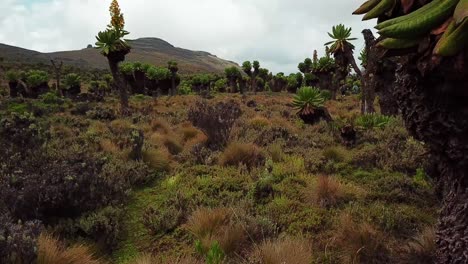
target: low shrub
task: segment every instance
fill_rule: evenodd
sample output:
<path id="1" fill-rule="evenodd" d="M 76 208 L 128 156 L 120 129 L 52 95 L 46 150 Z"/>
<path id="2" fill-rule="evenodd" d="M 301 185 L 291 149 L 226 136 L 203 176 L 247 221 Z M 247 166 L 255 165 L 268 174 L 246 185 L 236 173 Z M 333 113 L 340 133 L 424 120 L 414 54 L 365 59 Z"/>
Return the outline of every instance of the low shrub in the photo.
<path id="1" fill-rule="evenodd" d="M 225 146 L 228 142 L 234 123 L 242 114 L 239 104 L 231 100 L 227 102 L 220 102 L 215 105 L 211 105 L 204 101 L 197 102 L 195 106 L 189 110 L 188 119 L 192 122 L 194 126 L 202 130 L 208 136 L 207 146 L 214 149 L 219 149 Z"/>
<path id="2" fill-rule="evenodd" d="M 86 235 L 87 238 L 90 238 L 97 242 L 104 243 L 104 247 L 108 249 L 115 247 L 116 244 L 123 228 L 122 223 L 123 213 L 122 209 L 120 209 L 113 207 L 107 207 L 103 209 L 96 212 L 90 213 L 80 218 L 77 224 L 77 228 Z"/>
<path id="3" fill-rule="evenodd" d="M 43 229 L 41 222 L 36 220 L 24 222 L 19 221 L 15 222 L 12 218 L 10 218 L 7 212 L 0 209 L 0 263 L 33 263 L 37 255 L 36 246 L 38 238 Z M 3 191 L 1 187 L 0 191 Z"/>
<path id="4" fill-rule="evenodd" d="M 339 146 L 332 146 L 334 147 L 329 147 L 323 150 L 323 156 L 328 160 L 336 163 L 343 162 L 347 161 L 349 158 L 349 154 L 347 150 L 343 147 Z"/>
<path id="5" fill-rule="evenodd" d="M 261 151 L 257 146 L 252 144 L 232 143 L 225 149 L 220 158 L 220 165 L 225 166 L 234 166 L 245 165 L 249 169 L 262 165 L 265 161 L 264 155 Z"/>
<path id="6" fill-rule="evenodd" d="M 153 207 L 148 207 L 143 214 L 142 221 L 145 226 L 149 231 L 151 235 L 164 235 L 172 231 L 180 225 L 183 214 L 183 212 L 176 208 L 172 207 L 165 210 L 157 209 Z"/>

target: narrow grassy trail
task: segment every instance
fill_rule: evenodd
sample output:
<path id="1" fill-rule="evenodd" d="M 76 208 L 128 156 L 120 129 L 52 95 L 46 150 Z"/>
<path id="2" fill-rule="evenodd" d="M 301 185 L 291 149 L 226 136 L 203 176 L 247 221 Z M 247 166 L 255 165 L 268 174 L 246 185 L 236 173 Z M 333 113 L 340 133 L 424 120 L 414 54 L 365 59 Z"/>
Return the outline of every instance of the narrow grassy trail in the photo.
<path id="1" fill-rule="evenodd" d="M 142 221 L 142 214 L 147 206 L 150 204 L 154 204 L 158 197 L 156 195 L 160 183 L 158 182 L 152 186 L 137 190 L 133 193 L 129 203 L 124 210 L 125 210 L 125 215 L 123 221 L 123 236 L 118 245 L 117 249 L 113 255 L 113 260 L 115 263 L 124 264 L 129 263 L 141 254 L 140 250 L 145 245 L 151 244 L 151 239 Z"/>

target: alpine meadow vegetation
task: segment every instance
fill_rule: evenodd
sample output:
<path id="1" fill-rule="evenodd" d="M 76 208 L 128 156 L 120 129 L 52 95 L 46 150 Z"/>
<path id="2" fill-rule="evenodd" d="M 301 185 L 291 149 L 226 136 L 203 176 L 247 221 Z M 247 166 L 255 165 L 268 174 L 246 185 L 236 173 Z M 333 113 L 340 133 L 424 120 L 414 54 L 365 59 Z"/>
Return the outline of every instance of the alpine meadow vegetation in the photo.
<path id="1" fill-rule="evenodd" d="M 293 61 L 292 68 L 276 73 L 276 65 L 264 57 L 267 50 L 251 49 L 247 53 L 260 59 L 239 57 L 246 61 L 241 64 L 220 59 L 208 53 L 177 48 L 162 40 L 149 38 L 130 40 L 127 28 L 137 32 L 130 13 L 122 14 L 131 3 L 120 6 L 118 0 L 111 0 L 109 10 L 102 10 L 103 17 L 110 13 L 110 24 L 96 35 L 96 43 L 82 50 L 81 63 L 75 64 L 63 54 L 38 63 L 32 59 L 26 63 L 0 55 L 0 203 L 0 263 L 10 264 L 167 264 L 249 264 L 382 263 L 449 264 L 468 263 L 468 154 L 467 63 L 468 23 L 467 0 L 367 0 L 352 13 L 366 20 L 376 19 L 377 36 L 369 29 L 358 32 L 357 27 L 335 22 L 325 25 L 330 31 L 319 38 L 320 47 L 312 47 Z M 93 68 L 85 56 L 104 62 L 102 67 Z M 300 25 L 313 30 L 314 25 Z M 156 53 L 159 60 L 150 59 Z"/>

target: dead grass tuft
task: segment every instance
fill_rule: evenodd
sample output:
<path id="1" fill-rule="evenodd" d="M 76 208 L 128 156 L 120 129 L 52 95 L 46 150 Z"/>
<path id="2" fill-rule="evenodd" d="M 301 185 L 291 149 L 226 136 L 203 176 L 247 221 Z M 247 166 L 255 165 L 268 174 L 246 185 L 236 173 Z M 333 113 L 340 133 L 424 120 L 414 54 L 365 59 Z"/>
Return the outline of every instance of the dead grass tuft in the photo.
<path id="1" fill-rule="evenodd" d="M 308 246 L 308 241 L 296 239 L 288 238 L 274 241 L 267 241 L 258 246 L 253 252 L 250 259 L 249 263 L 268 264 L 282 264 L 286 263 L 291 264 L 302 264 L 311 263 L 313 259 L 312 251 L 310 246 Z"/>
<path id="2" fill-rule="evenodd" d="M 204 250 L 208 250 L 215 241 L 219 243 L 225 254 L 229 255 L 239 251 L 243 247 L 245 247 L 245 243 L 247 240 L 246 228 L 235 221 L 233 213 L 230 209 L 222 207 L 213 209 L 203 208 L 198 209 L 190 216 L 186 226 L 189 231 L 194 234 L 201 243 Z"/>
<path id="3" fill-rule="evenodd" d="M 342 259 L 344 263 L 387 263 L 388 251 L 387 242 L 382 234 L 369 223 L 357 223 L 353 220 L 351 215 L 345 213 L 340 216 L 340 220 L 336 238 L 336 243 L 343 253 Z"/>
<path id="4" fill-rule="evenodd" d="M 71 264 L 100 264 L 104 263 L 104 262 L 95 257 L 93 253 L 86 247 L 82 245 L 78 245 L 66 248 L 56 239 L 48 235 L 42 234 L 38 240 L 38 255 L 37 264 L 65 264 L 63 263 Z"/>
<path id="5" fill-rule="evenodd" d="M 166 154 L 158 150 L 154 149 L 143 150 L 143 161 L 151 168 L 159 172 L 166 172 L 170 171 L 171 167 L 170 165 L 170 161 Z"/>
<path id="6" fill-rule="evenodd" d="M 337 204 L 344 196 L 343 185 L 337 180 L 332 176 L 319 175 L 316 182 L 311 188 L 307 188 L 306 196 L 306 200 L 307 200 L 321 207 L 325 207 L 325 208 L 333 206 Z"/>
<path id="7" fill-rule="evenodd" d="M 435 231 L 433 227 L 427 227 L 417 236 L 412 239 L 404 249 L 405 251 L 405 259 L 406 263 L 423 264 L 427 264 L 434 263 L 436 248 L 436 236 Z"/>
<path id="8" fill-rule="evenodd" d="M 233 166 L 244 165 L 248 168 L 251 169 L 255 167 L 259 166 L 263 164 L 265 160 L 265 158 L 262 152 L 259 147 L 253 144 L 236 143 L 232 143 L 225 149 L 220 158 L 220 165 L 225 166 Z"/>
<path id="9" fill-rule="evenodd" d="M 159 119 L 155 119 L 151 121 L 151 126 L 153 131 L 162 133 L 163 134 L 167 134 L 171 131 L 169 123 L 165 120 Z"/>
<path id="10" fill-rule="evenodd" d="M 266 127 L 271 126 L 271 122 L 266 118 L 261 116 L 256 116 L 251 119 L 250 118 L 249 125 L 252 127 L 256 129 L 262 129 Z"/>

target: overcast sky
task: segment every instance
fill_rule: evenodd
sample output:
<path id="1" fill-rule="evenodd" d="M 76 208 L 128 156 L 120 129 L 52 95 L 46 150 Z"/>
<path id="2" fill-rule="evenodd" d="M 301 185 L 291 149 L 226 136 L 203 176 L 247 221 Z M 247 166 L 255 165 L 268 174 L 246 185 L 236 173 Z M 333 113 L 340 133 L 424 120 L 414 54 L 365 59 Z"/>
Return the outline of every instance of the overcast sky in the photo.
<path id="1" fill-rule="evenodd" d="M 333 25 L 342 23 L 353 28 L 352 36 L 360 39 L 354 42 L 358 53 L 364 45 L 361 33 L 362 29 L 374 26 L 376 21 L 362 22 L 360 16 L 352 16 L 351 12 L 361 4 L 364 0 L 175 0 L 119 0 L 126 22 L 126 29 L 131 32 L 130 39 L 145 37 L 156 37 L 164 39 L 175 46 L 195 50 L 209 51 L 219 57 L 241 63 L 246 60 L 259 60 L 262 66 L 276 72 L 282 71 L 288 73 L 297 71 L 297 64 L 306 57 L 311 57 L 315 48 L 323 55 L 324 45 L 329 39 L 327 34 Z M 0 0 L 0 43 L 18 46 L 43 52 L 76 49 L 81 49 L 95 42 L 94 36 L 109 23 L 108 6 L 112 0 Z"/>

